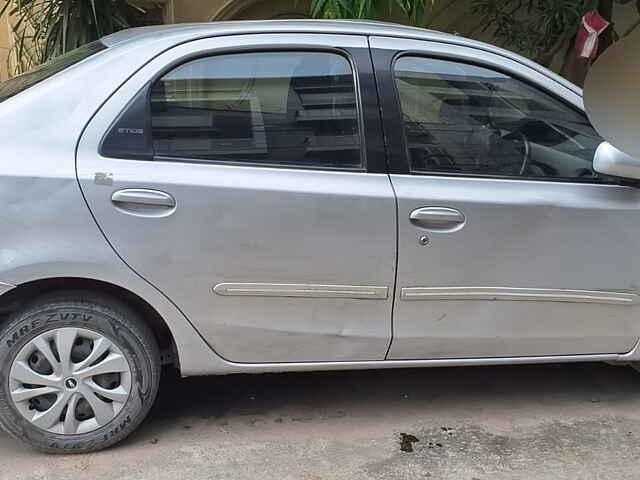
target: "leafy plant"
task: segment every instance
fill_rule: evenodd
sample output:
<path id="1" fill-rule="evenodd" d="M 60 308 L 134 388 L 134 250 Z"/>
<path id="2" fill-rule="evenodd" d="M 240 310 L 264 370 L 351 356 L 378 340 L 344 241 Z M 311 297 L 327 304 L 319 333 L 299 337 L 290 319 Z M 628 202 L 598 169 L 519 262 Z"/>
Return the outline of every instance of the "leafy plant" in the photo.
<path id="1" fill-rule="evenodd" d="M 532 58 L 542 64 L 549 65 L 555 56 L 576 34 L 580 26 L 582 16 L 589 11 L 599 11 L 604 18 L 611 21 L 614 0 L 473 0 L 472 6 L 474 13 L 480 16 L 483 30 L 491 30 L 498 42 L 506 47 Z M 610 43 L 630 32 L 617 33 L 612 26 L 603 36 L 601 44 L 604 50 Z M 635 1 L 640 13 L 640 0 L 616 0 L 617 3 L 624 4 Z"/>
<path id="2" fill-rule="evenodd" d="M 576 34 L 580 24 L 581 17 L 587 12 L 595 9 L 597 5 L 597 0 L 474 0 L 472 8 L 474 12 L 482 17 L 483 30 L 492 29 L 497 41 L 515 51 L 535 59 L 539 62 L 544 64 L 550 62 L 559 47 L 567 40 Z"/>
<path id="3" fill-rule="evenodd" d="M 330 19 L 375 19 L 381 12 L 381 10 L 385 8 L 391 11 L 396 7 L 406 18 L 407 23 L 419 26 L 423 26 L 427 10 L 432 7 L 436 0 L 312 0 L 310 12 L 312 17 Z"/>
<path id="4" fill-rule="evenodd" d="M 37 65 L 105 35 L 131 26 L 131 19 L 135 18 L 136 8 L 129 4 L 127 0 L 0 0 L 3 4 L 0 10 L 0 15 L 7 13 L 12 17 L 14 38 L 13 55 L 15 73 L 22 73 Z"/>

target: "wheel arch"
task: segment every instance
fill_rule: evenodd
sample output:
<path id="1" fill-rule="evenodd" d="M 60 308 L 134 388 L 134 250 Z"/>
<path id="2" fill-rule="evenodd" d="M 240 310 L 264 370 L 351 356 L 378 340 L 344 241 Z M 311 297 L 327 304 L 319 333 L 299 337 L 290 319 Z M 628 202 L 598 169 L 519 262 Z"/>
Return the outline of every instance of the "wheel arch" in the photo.
<path id="1" fill-rule="evenodd" d="M 106 281 L 80 277 L 54 277 L 32 280 L 19 284 L 0 296 L 0 317 L 2 322 L 13 312 L 19 309 L 25 304 L 42 295 L 57 291 L 68 290 L 88 290 L 107 295 L 126 304 L 138 313 L 140 317 L 154 333 L 160 349 L 162 364 L 171 364 L 180 369 L 178 353 L 174 336 L 166 321 L 150 303 L 139 295 L 125 288 Z"/>

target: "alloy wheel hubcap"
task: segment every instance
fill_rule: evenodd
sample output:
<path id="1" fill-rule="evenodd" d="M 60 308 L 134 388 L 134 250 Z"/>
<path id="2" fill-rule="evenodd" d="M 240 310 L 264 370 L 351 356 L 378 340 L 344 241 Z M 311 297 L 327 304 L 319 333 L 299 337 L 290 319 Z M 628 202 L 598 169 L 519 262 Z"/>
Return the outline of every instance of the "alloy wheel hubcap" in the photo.
<path id="1" fill-rule="evenodd" d="M 20 351 L 13 362 L 9 377 L 9 388 L 12 401 L 22 416 L 38 428 L 55 434 L 73 434 L 88 433 L 109 423 L 122 409 L 131 394 L 131 369 L 125 356 L 115 344 L 104 336 L 94 331 L 79 328 L 65 327 L 46 332 L 28 342 Z"/>
<path id="2" fill-rule="evenodd" d="M 72 378 L 69 378 L 65 380 L 64 384 L 67 390 L 75 390 L 77 387 L 78 383 L 76 379 Z"/>

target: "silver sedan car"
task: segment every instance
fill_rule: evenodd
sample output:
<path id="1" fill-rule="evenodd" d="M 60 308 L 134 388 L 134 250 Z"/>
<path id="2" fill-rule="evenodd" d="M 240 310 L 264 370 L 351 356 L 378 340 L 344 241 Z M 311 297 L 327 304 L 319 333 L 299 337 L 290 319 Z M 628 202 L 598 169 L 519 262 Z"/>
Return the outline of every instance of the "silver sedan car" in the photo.
<path id="1" fill-rule="evenodd" d="M 0 424 L 10 434 L 45 452 L 84 452 L 102 449 L 123 439 L 141 423 L 155 399 L 162 365 L 175 365 L 183 376 L 318 370 L 597 361 L 630 364 L 639 360 L 640 190 L 636 186 L 639 165 L 599 137 L 585 114 L 581 90 L 537 64 L 493 46 L 437 32 L 378 23 L 326 21 L 275 21 L 188 25 L 134 29 L 108 36 L 0 85 L 0 189 L 2 236 L 0 243 Z"/>

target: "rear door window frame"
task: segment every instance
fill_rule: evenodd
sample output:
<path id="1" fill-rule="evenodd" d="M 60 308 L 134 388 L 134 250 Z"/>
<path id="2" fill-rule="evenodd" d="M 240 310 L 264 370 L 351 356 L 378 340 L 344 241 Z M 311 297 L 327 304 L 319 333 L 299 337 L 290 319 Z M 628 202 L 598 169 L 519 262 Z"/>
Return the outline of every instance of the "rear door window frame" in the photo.
<path id="1" fill-rule="evenodd" d="M 272 45 L 246 46 L 217 48 L 195 52 L 169 63 L 155 74 L 130 102 L 107 130 L 100 143 L 99 150 L 104 157 L 153 161 L 159 161 L 252 167 L 321 170 L 344 172 L 357 172 L 386 173 L 386 157 L 382 137 L 382 126 L 379 114 L 377 93 L 371 57 L 368 48 L 315 46 L 311 45 L 279 44 Z M 157 156 L 153 151 L 151 132 L 150 96 L 153 85 L 168 73 L 185 64 L 203 58 L 246 53 L 272 53 L 275 52 L 317 52 L 337 54 L 346 59 L 352 69 L 358 115 L 361 163 L 359 168 L 330 168 L 321 166 L 249 162 L 238 162 L 177 157 Z M 145 143 L 146 155 L 128 155 L 124 152 L 114 154 L 105 147 L 109 137 L 120 128 L 119 124 L 122 118 L 127 116 L 128 109 L 144 97 L 148 109 L 146 113 Z"/>

